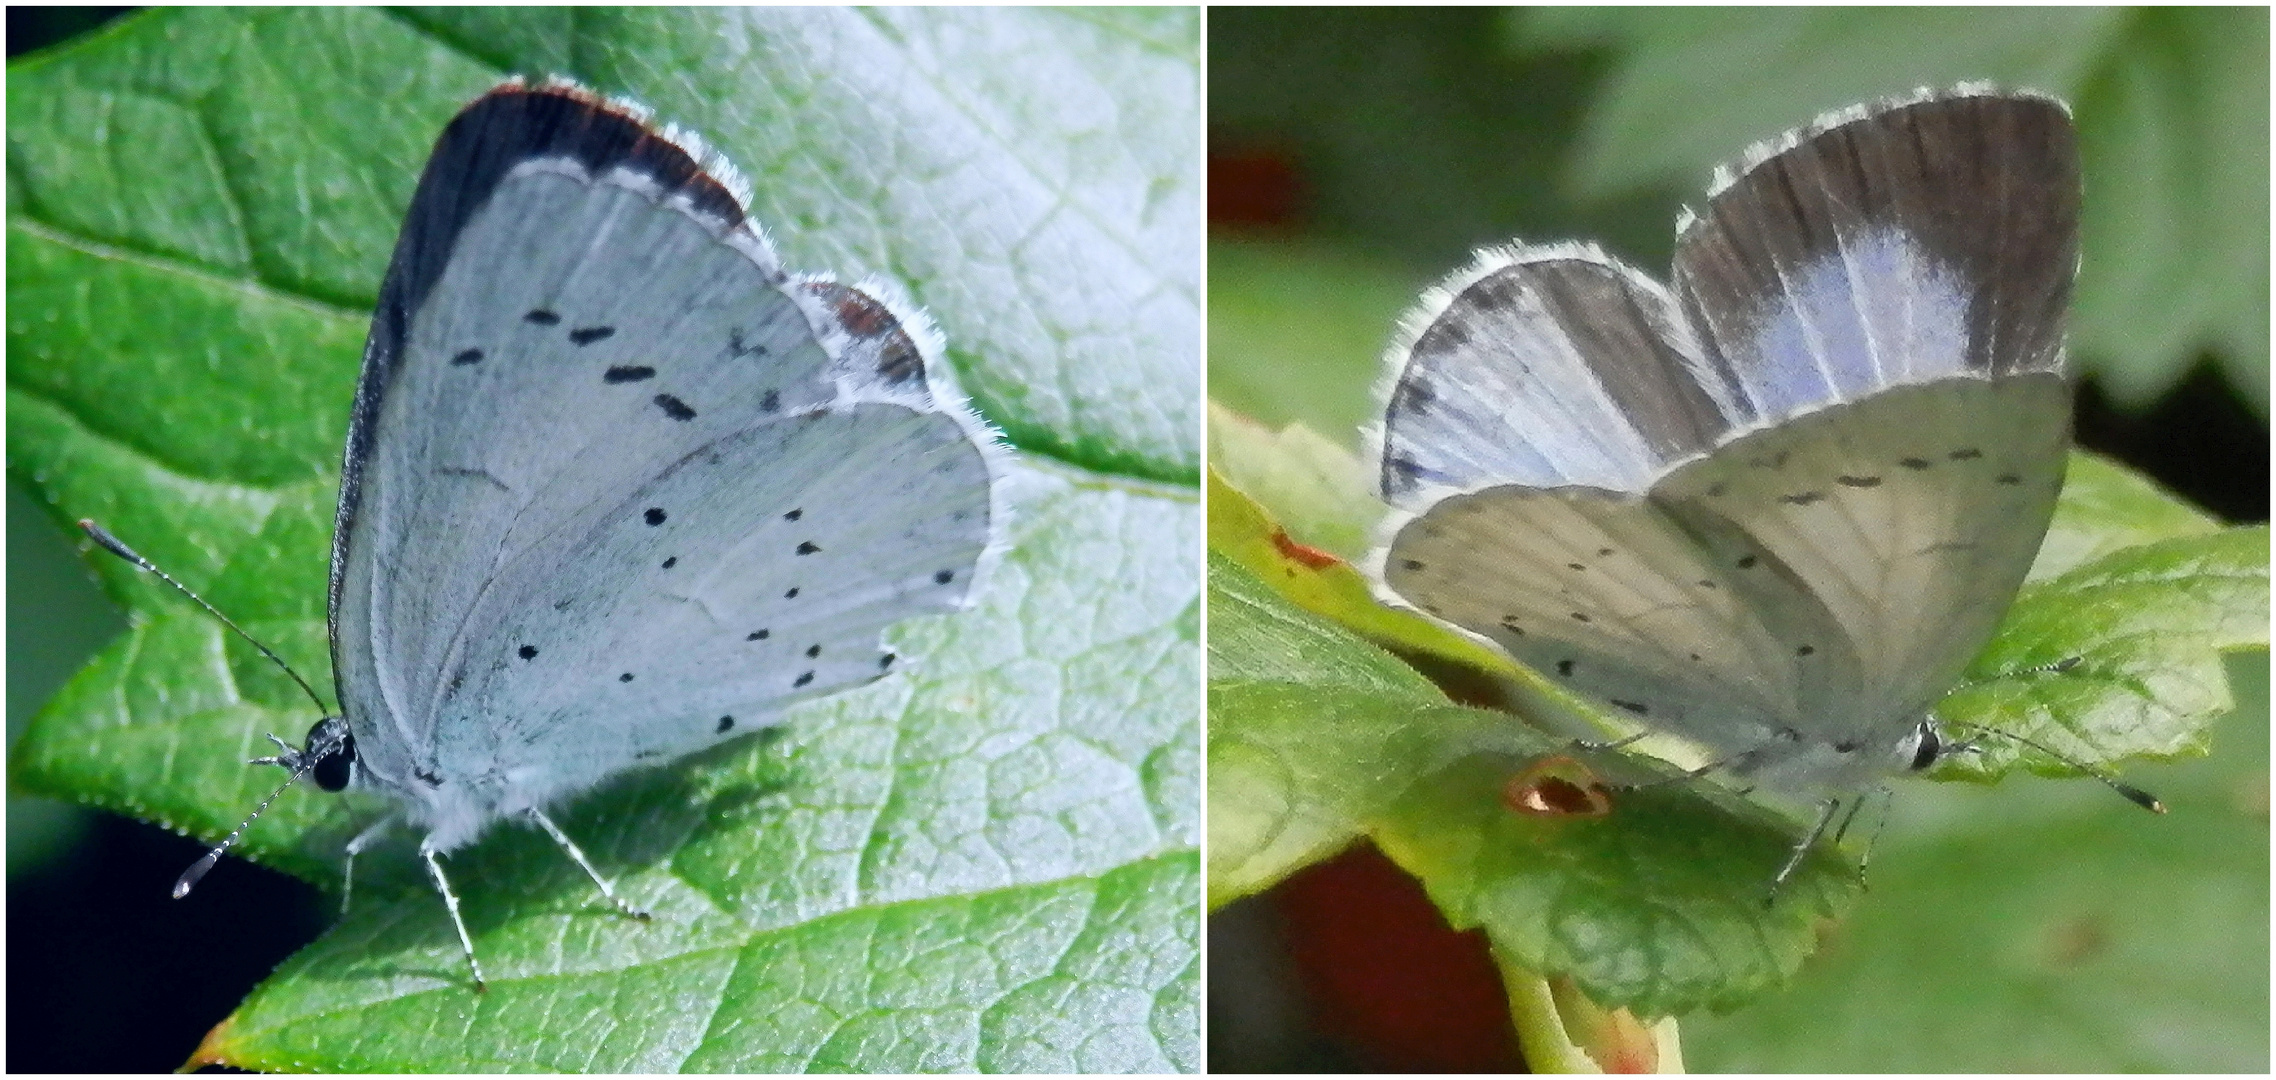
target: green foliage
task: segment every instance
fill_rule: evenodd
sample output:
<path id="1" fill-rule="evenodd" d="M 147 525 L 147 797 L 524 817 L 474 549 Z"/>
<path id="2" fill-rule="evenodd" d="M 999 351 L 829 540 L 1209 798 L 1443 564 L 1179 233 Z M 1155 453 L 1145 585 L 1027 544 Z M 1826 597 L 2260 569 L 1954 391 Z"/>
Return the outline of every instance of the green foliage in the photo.
<path id="1" fill-rule="evenodd" d="M 618 918 L 540 834 L 504 827 L 450 860 L 491 989 L 475 996 L 443 909 L 400 841 L 360 860 L 353 906 L 324 938 L 281 968 L 200 1049 L 199 1060 L 249 1067 L 411 1072 L 522 1069 L 1161 1071 L 1198 1069 L 1198 568 L 1196 564 L 1197 22 L 1193 12 L 902 11 L 193 9 L 150 12 L 10 68 L 8 466 L 63 520 L 96 516 L 326 686 L 325 569 L 341 441 L 368 312 L 420 165 L 443 122 L 506 73 L 571 75 L 701 132 L 751 175 L 755 206 L 791 268 L 896 276 L 941 320 L 962 383 L 1023 454 L 1013 485 L 1012 551 L 975 611 L 902 623 L 888 637 L 909 671 L 793 711 L 789 725 L 669 770 L 634 775 L 574 804 L 563 825 L 654 922 Z M 132 626 L 53 698 L 11 756 L 16 784 L 218 839 L 278 778 L 242 765 L 270 730 L 297 739 L 315 717 L 295 688 L 243 644 L 121 562 L 94 556 Z M 236 850 L 316 882 L 336 885 L 341 844 L 373 811 L 304 788 L 285 795 Z"/>
<path id="2" fill-rule="evenodd" d="M 2229 672 L 2242 701 L 2213 731 L 2215 753 L 2204 759 L 2129 767 L 2127 778 L 2157 793 L 2172 809 L 2165 817 L 2146 814 L 2091 784 L 2024 781 L 1997 785 L 1913 784 L 1902 789 L 1873 863 L 1873 888 L 1794 982 L 1729 1015 L 1698 1014 L 1685 1020 L 1685 1046 L 1696 1071 L 1786 1073 L 2262 1073 L 2268 1070 L 2269 993 L 2268 664 L 2264 652 L 2230 657 Z"/>
<path id="3" fill-rule="evenodd" d="M 1510 777 L 1566 743 L 1505 714 L 1461 707 L 1391 652 L 1505 674 L 1502 686 L 1527 716 L 1564 731 L 1563 713 L 1589 710 L 1524 671 L 1469 658 L 1471 643 L 1374 604 L 1342 567 L 1275 561 L 1263 537 L 1288 535 L 1274 515 L 1313 520 L 1361 505 L 1348 489 L 1361 475 L 1349 452 L 1297 429 L 1272 433 L 1229 417 L 1211 444 L 1230 474 L 1251 478 L 1257 495 L 1214 486 L 1210 506 L 1210 903 L 1250 894 L 1365 835 L 1422 881 L 1454 927 L 1484 926 L 1504 959 L 1543 974 L 1569 976 L 1597 1002 L 1655 1016 L 1740 1004 L 1792 975 L 1817 943 L 1813 916 L 1847 909 L 1853 878 L 1821 850 L 1776 906 L 1762 906 L 1762 889 L 1792 841 L 1794 827 L 1705 783 L 1619 792 L 1609 818 L 1541 818 L 1508 810 L 1500 790 Z M 2203 753 L 2210 722 L 2231 708 L 2220 652 L 2267 643 L 2269 546 L 2266 527 L 2223 529 L 2117 465 L 2079 452 L 2044 557 L 1996 637 L 1937 713 L 1949 722 L 2013 732 L 2090 763 Z M 1951 758 L 1938 776 L 1987 780 L 2018 770 L 2075 776 L 2076 768 L 2013 741 L 1988 736 L 1982 753 Z M 1599 770 L 1652 769 L 1633 761 L 1591 761 Z M 2032 670 L 2073 656 L 2081 663 L 2061 673 Z"/>

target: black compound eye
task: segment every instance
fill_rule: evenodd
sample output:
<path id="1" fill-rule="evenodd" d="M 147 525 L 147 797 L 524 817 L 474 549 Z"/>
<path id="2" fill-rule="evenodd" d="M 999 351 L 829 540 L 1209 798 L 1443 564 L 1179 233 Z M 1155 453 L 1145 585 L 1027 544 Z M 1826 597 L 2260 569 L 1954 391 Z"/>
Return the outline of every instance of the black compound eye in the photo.
<path id="1" fill-rule="evenodd" d="M 350 784 L 355 757 L 354 741 L 339 718 L 329 718 L 312 727 L 304 748 L 304 753 L 317 754 L 308 774 L 321 790 L 334 793 L 343 790 Z M 336 737 L 327 727 L 336 724 L 338 728 Z M 338 741 L 327 750 L 326 742 L 334 738 Z"/>
<path id="2" fill-rule="evenodd" d="M 1925 770 L 1939 760 L 1943 749 L 1940 736 L 1935 728 L 1924 726 L 1920 731 L 1920 739 L 1909 767 L 1914 771 Z"/>

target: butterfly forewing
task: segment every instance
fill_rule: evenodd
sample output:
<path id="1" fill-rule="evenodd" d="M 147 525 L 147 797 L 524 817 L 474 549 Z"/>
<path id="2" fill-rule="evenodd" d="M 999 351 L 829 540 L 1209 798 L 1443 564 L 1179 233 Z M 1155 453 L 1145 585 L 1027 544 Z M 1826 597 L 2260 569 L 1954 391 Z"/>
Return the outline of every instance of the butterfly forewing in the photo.
<path id="1" fill-rule="evenodd" d="M 1417 509 L 1442 493 L 1510 482 L 1538 487 L 1582 485 L 1638 491 L 1668 463 L 1705 450 L 1725 428 L 1721 408 L 1698 381 L 1690 338 L 1662 288 L 1590 247 L 1482 252 L 1479 263 L 1436 292 L 1412 327 L 1411 341 L 1393 347 L 1389 360 L 1399 373 L 1386 410 L 1381 485 L 1391 503 Z"/>
<path id="2" fill-rule="evenodd" d="M 2038 97 L 1964 94 L 1923 100 L 1873 112 L 1839 113 L 1790 141 L 1759 148 L 1743 172 L 1721 184 L 1702 214 L 1683 228 L 1675 256 L 1675 290 L 1707 356 L 1750 418 L 1771 420 L 1893 386 L 1956 375 L 2060 370 L 2064 315 L 2077 262 L 2078 166 L 2074 131 L 2061 104 Z"/>

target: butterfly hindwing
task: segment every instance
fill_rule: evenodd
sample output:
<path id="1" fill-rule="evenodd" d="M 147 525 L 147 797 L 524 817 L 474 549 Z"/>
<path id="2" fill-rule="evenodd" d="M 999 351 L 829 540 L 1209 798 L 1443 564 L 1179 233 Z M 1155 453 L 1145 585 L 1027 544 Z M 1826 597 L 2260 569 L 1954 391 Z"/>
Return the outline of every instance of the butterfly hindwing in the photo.
<path id="1" fill-rule="evenodd" d="M 1765 572 L 1788 578 L 1831 616 L 1837 638 L 1808 642 L 1819 670 L 1841 652 L 1855 653 L 1855 670 L 1823 672 L 1812 679 L 1795 722 L 1810 728 L 1898 739 L 1954 680 L 1989 638 L 2035 557 L 2061 484 L 2067 439 L 2068 391 L 2058 375 L 2038 374 L 1998 379 L 1962 377 L 1890 390 L 1855 403 L 1833 406 L 1745 436 L 1655 485 L 1652 497 L 1723 563 L 1754 557 Z"/>
<path id="2" fill-rule="evenodd" d="M 1505 487 L 1448 499 L 1400 530 L 1387 553 L 1383 579 L 1406 601 L 1492 641 L 1536 671 L 1654 726 L 1733 752 L 1755 746 L 1797 715 L 1804 693 L 1795 642 L 1839 637 L 1807 595 L 1748 560 L 1719 560 L 1662 509 L 1643 497 L 1599 490 Z"/>

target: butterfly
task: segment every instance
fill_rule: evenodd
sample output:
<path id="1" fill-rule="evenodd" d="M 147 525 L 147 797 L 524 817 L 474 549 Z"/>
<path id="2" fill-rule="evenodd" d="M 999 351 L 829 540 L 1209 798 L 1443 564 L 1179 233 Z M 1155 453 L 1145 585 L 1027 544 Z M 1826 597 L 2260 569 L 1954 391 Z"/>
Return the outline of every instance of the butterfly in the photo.
<path id="1" fill-rule="evenodd" d="M 747 211 L 748 186 L 692 135 L 651 125 L 644 111 L 558 80 L 532 87 L 515 80 L 470 103 L 442 132 L 417 186 L 377 302 L 349 423 L 331 563 L 328 621 L 339 710 L 269 759 L 324 788 L 383 791 L 396 809 L 348 844 L 351 859 L 394 827 L 420 829 L 419 856 L 446 905 L 478 989 L 484 976 L 440 860 L 506 819 L 549 833 L 621 911 L 637 917 L 547 812 L 631 768 L 669 761 L 776 723 L 790 704 L 887 677 L 898 659 L 880 646 L 882 629 L 909 616 L 966 607 L 1001 547 L 1003 451 L 955 386 L 931 323 L 888 285 L 787 273 Z M 242 825 L 176 883 L 184 895 L 246 828 Z M 124 545 L 89 525 L 98 542 L 140 562 Z"/>
<path id="2" fill-rule="evenodd" d="M 1761 146 L 1718 173 L 1703 209 L 1682 217 L 1668 286 L 1584 243 L 1493 249 L 1425 295 L 1388 353 L 1378 484 L 1394 511 L 1372 565 L 1385 599 L 1446 621 L 1641 726 L 1703 745 L 1715 767 L 1756 786 L 1820 797 L 1821 814 L 1774 881 L 1783 882 L 1846 802 L 1852 812 L 1890 774 L 1923 771 L 1969 744 L 1948 734 L 1931 711 L 1989 639 L 2033 563 L 2062 487 L 2070 430 L 2063 333 L 2078 256 L 2078 144 L 2066 105 L 2049 97 L 1973 85 L 1842 110 Z"/>

